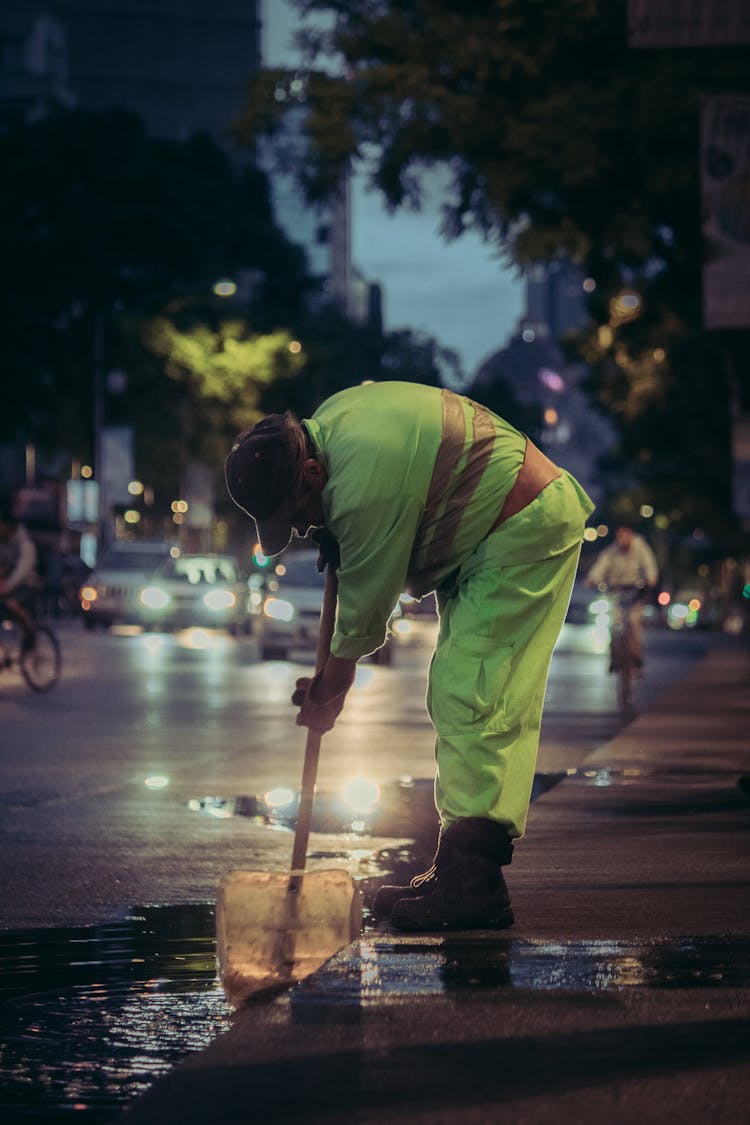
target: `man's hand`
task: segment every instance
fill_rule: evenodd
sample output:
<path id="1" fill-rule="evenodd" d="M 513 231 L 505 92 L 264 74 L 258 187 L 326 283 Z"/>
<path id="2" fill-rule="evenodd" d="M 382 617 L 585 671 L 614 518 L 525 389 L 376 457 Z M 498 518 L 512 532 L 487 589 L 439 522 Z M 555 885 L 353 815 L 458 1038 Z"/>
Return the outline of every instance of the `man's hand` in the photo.
<path id="1" fill-rule="evenodd" d="M 313 677 L 302 677 L 296 681 L 296 689 L 292 696 L 292 703 L 301 709 L 296 719 L 297 725 L 303 725 L 321 731 L 331 730 L 343 707 L 346 696 L 354 680 L 356 669 L 356 661 L 338 658 L 329 653 L 324 669 Z"/>
<path id="2" fill-rule="evenodd" d="M 340 566 L 340 555 L 339 544 L 332 534 L 324 527 L 314 529 L 310 536 L 320 549 L 317 561 L 317 570 L 322 573 L 327 566 L 334 570 L 338 570 Z"/>
<path id="3" fill-rule="evenodd" d="M 324 732 L 332 729 L 343 707 L 346 695 L 346 690 L 321 702 L 316 701 L 313 697 L 316 691 L 320 692 L 320 674 L 312 678 L 308 677 L 299 678 L 296 682 L 296 689 L 292 696 L 292 703 L 300 708 L 296 721 L 297 725 L 305 726 Z"/>

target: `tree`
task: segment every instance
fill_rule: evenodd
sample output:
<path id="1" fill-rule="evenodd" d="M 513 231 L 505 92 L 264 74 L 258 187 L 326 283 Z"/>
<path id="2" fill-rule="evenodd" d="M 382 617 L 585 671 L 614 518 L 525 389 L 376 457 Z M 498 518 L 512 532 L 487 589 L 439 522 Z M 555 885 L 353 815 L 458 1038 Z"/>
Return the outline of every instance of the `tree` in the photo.
<path id="1" fill-rule="evenodd" d="M 459 355 L 452 349 L 440 346 L 435 339 L 426 334 L 407 329 L 391 332 L 385 339 L 381 365 L 384 378 L 405 381 L 422 383 L 434 386 L 457 386 L 462 382 L 463 374 Z"/>
<path id="2" fill-rule="evenodd" d="M 622 455 L 665 504 L 691 448 L 697 449 L 691 504 L 670 509 L 687 532 L 695 519 L 724 543 L 732 533 L 727 450 L 730 370 L 747 394 L 750 351 L 747 332 L 708 333 L 701 330 L 701 244 L 698 140 L 700 99 L 713 93 L 750 92 L 750 54 L 747 48 L 641 51 L 628 48 L 625 0 L 483 0 L 461 7 L 447 0 L 298 0 L 301 13 L 333 13 L 332 29 L 302 35 L 310 66 L 304 74 L 260 73 L 238 130 L 242 136 L 274 131 L 286 108 L 305 98 L 309 146 L 299 174 L 312 198 L 323 197 L 353 165 L 364 169 L 390 206 L 419 206 L 421 170 L 440 164 L 452 174 L 443 210 L 445 236 L 455 237 L 470 226 L 481 231 L 519 265 L 565 257 L 576 262 L 593 287 L 590 331 L 569 343 L 592 366 L 591 394 L 619 423 Z M 622 297 L 636 295 L 637 313 L 623 315 Z"/>

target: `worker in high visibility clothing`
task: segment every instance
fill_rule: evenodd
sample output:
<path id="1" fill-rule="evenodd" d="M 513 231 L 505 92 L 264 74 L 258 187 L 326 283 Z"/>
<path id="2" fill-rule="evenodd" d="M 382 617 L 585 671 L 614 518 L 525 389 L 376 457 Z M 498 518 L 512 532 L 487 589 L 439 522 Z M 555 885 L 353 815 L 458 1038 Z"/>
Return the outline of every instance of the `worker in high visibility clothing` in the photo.
<path id="1" fill-rule="evenodd" d="M 578 562 L 585 522 L 594 506 L 579 484 L 514 427 L 479 404 L 446 389 L 399 382 L 365 384 L 335 394 L 302 423 L 290 414 L 272 415 L 237 436 L 224 467 L 229 494 L 255 521 L 262 551 L 271 557 L 286 547 L 292 535 L 323 527 L 338 543 L 338 609 L 330 656 L 320 674 L 299 680 L 293 701 L 299 708 L 298 723 L 323 730 L 333 727 L 353 682 L 357 660 L 383 646 L 391 613 L 403 590 L 418 598 L 436 590 L 440 629 L 429 672 L 427 707 L 436 732 L 435 800 L 441 823 L 433 867 L 406 887 L 381 887 L 373 906 L 399 929 L 409 931 L 509 926 L 514 918 L 501 868 L 511 862 L 514 840 L 523 835 L 531 794 L 549 663 L 565 616 Z"/>

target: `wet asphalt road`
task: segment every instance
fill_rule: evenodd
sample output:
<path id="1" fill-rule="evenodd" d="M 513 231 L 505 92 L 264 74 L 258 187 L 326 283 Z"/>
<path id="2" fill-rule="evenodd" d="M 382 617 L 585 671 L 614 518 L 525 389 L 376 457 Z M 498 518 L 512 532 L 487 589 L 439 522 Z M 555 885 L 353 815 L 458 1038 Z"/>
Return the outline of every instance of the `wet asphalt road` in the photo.
<path id="1" fill-rule="evenodd" d="M 59 628 L 64 651 L 63 679 L 55 691 L 43 696 L 31 694 L 13 671 L 0 681 L 3 733 L 0 787 L 2 822 L 0 929 L 117 920 L 131 904 L 212 902 L 220 874 L 233 867 L 286 869 L 290 847 L 289 833 L 269 830 L 238 811 L 237 798 L 254 798 L 276 787 L 298 788 L 305 733 L 295 725 L 289 698 L 296 677 L 309 671 L 309 654 L 292 663 L 260 663 L 254 639 L 195 633 L 177 635 L 85 632 L 76 621 L 62 621 Z M 343 717 L 323 742 L 319 773 L 320 808 L 335 813 L 314 826 L 312 864 L 343 858 L 353 871 L 404 834 L 404 824 L 353 825 L 337 796 L 345 780 L 364 776 L 391 793 L 399 778 L 421 779 L 421 808 L 431 810 L 429 787 L 433 769 L 432 732 L 423 707 L 425 676 L 433 635 L 433 625 L 419 621 L 411 637 L 396 649 L 391 667 L 362 664 Z M 617 710 L 602 641 L 588 627 L 567 625 L 553 659 L 538 767 L 544 775 L 579 767 L 588 754 L 614 735 L 627 720 Z M 649 673 L 638 689 L 638 706 L 646 709 L 707 645 L 706 635 L 655 631 L 648 635 Z"/>
<path id="2" fill-rule="evenodd" d="M 272 786 L 297 784 L 305 739 L 287 702 L 295 677 L 309 668 L 304 658 L 295 664 L 260 664 L 253 640 L 221 637 L 87 634 L 71 621 L 60 628 L 65 654 L 64 682 L 50 696 L 32 696 L 17 679 L 0 680 L 4 749 L 0 769 L 2 895 L 0 1104 L 6 1121 L 58 1122 L 74 1111 L 90 1124 L 112 1120 L 186 1056 L 200 1051 L 233 1025 L 215 972 L 213 903 L 219 876 L 230 867 L 287 868 L 291 834 L 248 815 L 250 803 Z M 318 818 L 308 865 L 345 866 L 365 885 L 415 859 L 412 836 L 428 851 L 434 838 L 431 813 L 432 736 L 422 703 L 431 638 L 427 627 L 413 644 L 397 649 L 392 667 L 363 666 L 345 717 L 324 741 Z M 363 984 L 376 966 L 381 991 L 408 994 L 413 1005 L 452 1002 L 456 989 L 533 995 L 560 989 L 560 949 L 517 936 L 485 947 L 433 938 L 434 948 L 397 949 L 366 923 L 359 969 L 346 964 L 317 979 L 310 1008 L 304 986 L 298 995 L 304 1023 L 323 1001 L 342 1013 L 361 1009 Z M 628 721 L 617 712 L 601 641 L 580 626 L 565 629 L 553 662 L 539 763 L 541 786 L 567 770 L 585 769 L 586 758 Z M 659 951 L 610 942 L 569 942 L 564 969 L 567 987 L 590 992 L 650 983 L 633 975 L 633 965 L 654 966 L 656 986 L 664 987 Z M 649 674 L 639 689 L 639 706 L 646 710 L 706 647 L 707 637 L 658 632 L 648 635 Z M 735 964 L 737 951 L 693 944 L 664 952 L 669 977 L 714 984 L 717 963 Z M 344 778 L 359 775 L 378 781 L 391 812 L 376 822 L 344 810 L 337 793 Z M 284 1052 L 271 1035 L 268 1062 L 280 1066 Z M 399 820 L 394 793 L 412 802 Z M 337 1080 L 325 1072 L 324 1089 Z"/>

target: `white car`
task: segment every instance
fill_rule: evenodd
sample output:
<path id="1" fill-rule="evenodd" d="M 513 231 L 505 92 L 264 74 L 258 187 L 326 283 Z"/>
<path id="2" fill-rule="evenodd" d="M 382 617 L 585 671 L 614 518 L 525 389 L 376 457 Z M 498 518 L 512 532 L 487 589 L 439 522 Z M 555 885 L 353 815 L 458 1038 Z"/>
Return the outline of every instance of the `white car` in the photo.
<path id="1" fill-rule="evenodd" d="M 106 628 L 117 623 L 136 623 L 139 619 L 139 607 L 138 596 L 141 589 L 161 563 L 170 557 L 171 547 L 169 543 L 140 540 L 114 543 L 104 554 L 87 578 L 80 590 L 80 600 L 83 622 L 86 628 L 93 629 L 98 625 Z"/>
<path id="2" fill-rule="evenodd" d="M 232 635 L 250 631 L 249 590 L 246 582 L 242 580 L 236 560 L 231 556 L 208 553 L 198 554 L 178 554 L 164 561 L 138 593 L 138 611 L 140 623 L 148 629 L 169 630 L 193 627 L 203 627 L 228 630 Z"/>

